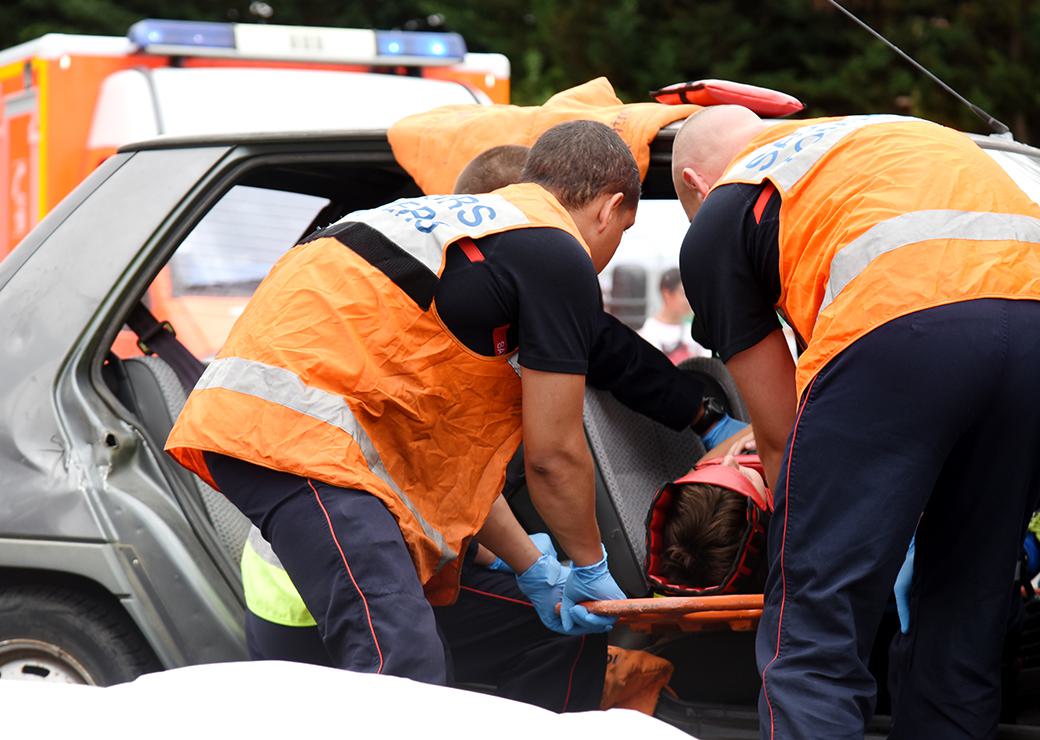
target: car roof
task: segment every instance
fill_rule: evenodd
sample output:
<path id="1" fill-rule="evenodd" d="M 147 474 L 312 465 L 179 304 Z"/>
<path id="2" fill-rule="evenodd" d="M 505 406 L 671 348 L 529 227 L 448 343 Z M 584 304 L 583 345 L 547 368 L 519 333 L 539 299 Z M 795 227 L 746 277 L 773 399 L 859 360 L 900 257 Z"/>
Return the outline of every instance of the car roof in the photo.
<path id="1" fill-rule="evenodd" d="M 325 142 L 362 141 L 387 142 L 387 132 L 385 128 L 361 129 L 351 129 L 237 133 L 203 134 L 181 136 L 165 135 L 127 144 L 119 148 L 120 152 L 174 148 L 212 146 L 228 146 L 256 144 L 316 143 Z M 966 133 L 970 138 L 983 148 L 1005 151 L 1040 157 L 1040 149 L 1002 135 Z M 670 156 L 670 146 L 682 122 L 676 122 L 661 129 L 652 144 L 652 152 L 656 158 L 663 155 Z"/>
<path id="2" fill-rule="evenodd" d="M 172 135 L 164 135 L 124 145 L 119 148 L 118 152 L 126 152 L 167 149 L 266 144 L 282 144 L 357 141 L 387 142 L 387 129 L 343 129 L 338 130 L 288 131 L 237 133 L 202 134 L 182 136 Z"/>

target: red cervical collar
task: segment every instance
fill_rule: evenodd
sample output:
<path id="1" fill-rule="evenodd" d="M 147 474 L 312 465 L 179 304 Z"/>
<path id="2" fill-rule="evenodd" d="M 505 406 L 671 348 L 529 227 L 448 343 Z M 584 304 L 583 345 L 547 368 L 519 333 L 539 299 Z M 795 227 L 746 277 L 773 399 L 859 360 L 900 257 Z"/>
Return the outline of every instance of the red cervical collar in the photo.
<path id="1" fill-rule="evenodd" d="M 767 489 L 764 497 L 757 491 L 751 481 L 736 468 L 722 464 L 723 458 L 719 458 L 698 462 L 694 469 L 682 477 L 674 481 L 675 486 L 693 483 L 702 483 L 714 485 L 736 492 L 749 498 L 763 511 L 772 511 L 773 507 L 771 492 Z M 764 471 L 758 455 L 738 455 L 735 460 L 741 465 L 755 469 L 762 475 Z"/>

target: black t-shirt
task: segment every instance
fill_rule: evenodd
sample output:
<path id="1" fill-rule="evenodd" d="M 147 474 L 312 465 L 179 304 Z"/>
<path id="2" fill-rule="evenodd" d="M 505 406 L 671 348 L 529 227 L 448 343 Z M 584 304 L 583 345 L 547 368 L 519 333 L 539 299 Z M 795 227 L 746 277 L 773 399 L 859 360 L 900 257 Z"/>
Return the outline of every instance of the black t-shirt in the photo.
<path id="1" fill-rule="evenodd" d="M 539 371 L 586 375 L 589 385 L 608 390 L 629 407 L 677 430 L 690 424 L 697 412 L 703 391 L 700 382 L 676 369 L 664 355 L 603 309 L 598 279 L 592 261 L 575 238 L 561 230 L 547 227 L 518 229 L 480 238 L 474 242 L 479 254 L 474 261 L 457 243 L 447 250 L 444 269 L 435 294 L 436 308 L 447 329 L 469 349 L 487 357 L 518 350 L 519 365 Z"/>
<path id="2" fill-rule="evenodd" d="M 681 279 L 695 316 L 691 332 L 694 340 L 717 353 L 723 361 L 756 344 L 781 325 L 775 307 L 780 298 L 779 251 L 778 240 L 781 197 L 769 182 L 762 185 L 746 184 L 726 184 L 711 192 L 698 211 L 683 241 L 680 256 Z"/>
<path id="3" fill-rule="evenodd" d="M 520 366 L 547 372 L 586 374 L 596 315 L 600 310 L 598 279 L 591 260 L 577 241 L 564 231 L 552 228 L 515 229 L 474 241 L 483 259 L 471 260 L 457 244 L 448 249 L 444 268 L 435 296 L 437 310 L 448 329 L 471 350 L 485 356 L 508 353 L 518 348 Z"/>

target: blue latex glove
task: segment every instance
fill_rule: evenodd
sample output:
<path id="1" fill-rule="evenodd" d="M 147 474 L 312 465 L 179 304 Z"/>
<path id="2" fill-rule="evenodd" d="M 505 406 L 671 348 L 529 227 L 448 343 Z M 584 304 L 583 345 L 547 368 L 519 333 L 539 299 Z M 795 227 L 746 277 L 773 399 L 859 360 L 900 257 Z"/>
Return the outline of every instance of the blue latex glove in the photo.
<path id="1" fill-rule="evenodd" d="M 555 553 L 545 553 L 527 569 L 516 577 L 518 587 L 530 600 L 543 624 L 551 630 L 562 633 L 564 632 L 561 616 L 557 612 L 557 606 L 561 603 L 564 586 L 571 571 L 557 560 Z"/>
<path id="2" fill-rule="evenodd" d="M 558 556 L 553 546 L 550 535 L 546 533 L 534 533 L 529 536 L 532 542 L 541 554 L 555 557 Z M 486 567 L 491 570 L 504 573 L 513 574 L 513 569 L 504 561 L 499 557 L 496 556 L 493 562 Z"/>
<path id="3" fill-rule="evenodd" d="M 1026 554 L 1026 564 L 1027 574 L 1030 579 L 1034 578 L 1040 571 L 1040 541 L 1033 532 L 1027 532 L 1023 545 L 1024 550 Z"/>
<path id="4" fill-rule="evenodd" d="M 900 625 L 900 629 L 903 634 L 908 634 L 910 627 L 910 613 L 909 598 L 913 574 L 916 538 L 914 537 L 911 541 L 903 564 L 898 574 L 894 587 L 894 592 Z"/>
<path id="5" fill-rule="evenodd" d="M 573 567 L 563 590 L 561 613 L 564 631 L 568 634 L 589 634 L 609 631 L 615 625 L 616 617 L 608 617 L 592 614 L 579 603 L 591 600 L 614 600 L 627 598 L 613 579 L 608 569 L 605 549 L 603 549 L 603 558 L 598 562 L 588 566 Z"/>
<path id="6" fill-rule="evenodd" d="M 748 427 L 747 423 L 734 419 L 727 414 L 724 415 L 703 435 L 702 440 L 706 450 L 710 450 L 718 444 L 724 441 L 733 435 Z"/>

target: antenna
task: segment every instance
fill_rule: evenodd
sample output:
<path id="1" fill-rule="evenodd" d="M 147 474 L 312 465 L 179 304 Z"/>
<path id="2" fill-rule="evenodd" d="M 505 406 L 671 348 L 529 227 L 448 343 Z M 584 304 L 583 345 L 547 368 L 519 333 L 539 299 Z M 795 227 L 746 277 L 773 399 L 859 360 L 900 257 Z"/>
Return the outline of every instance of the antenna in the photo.
<path id="1" fill-rule="evenodd" d="M 966 106 L 977 116 L 986 123 L 993 133 L 1001 135 L 1010 133 L 1010 129 L 1004 124 L 962 96 L 922 65 L 900 49 L 862 20 L 834 0 L 828 0 L 828 2 L 852 20 L 886 45 Z"/>

